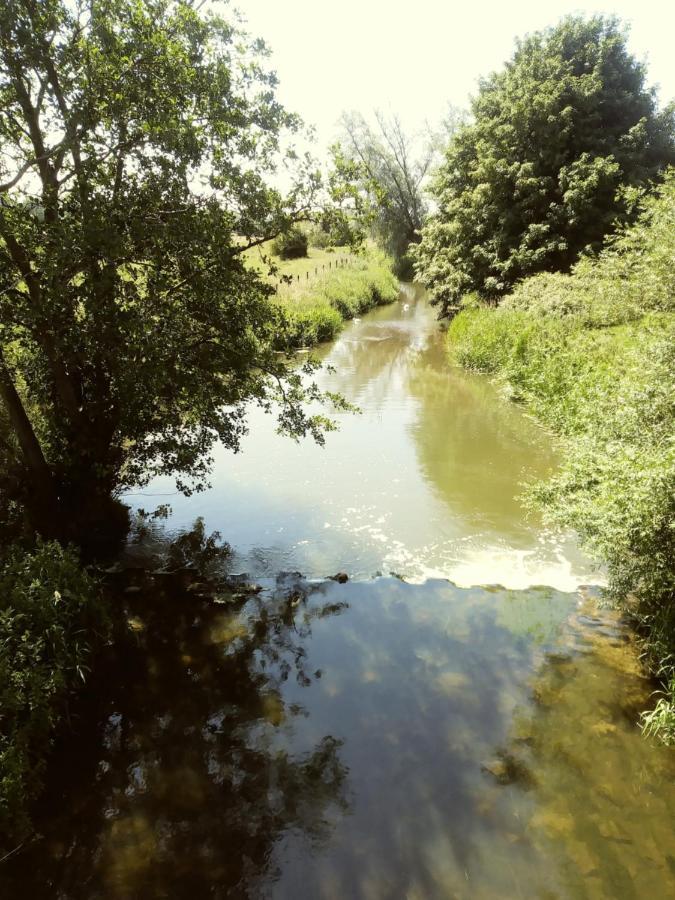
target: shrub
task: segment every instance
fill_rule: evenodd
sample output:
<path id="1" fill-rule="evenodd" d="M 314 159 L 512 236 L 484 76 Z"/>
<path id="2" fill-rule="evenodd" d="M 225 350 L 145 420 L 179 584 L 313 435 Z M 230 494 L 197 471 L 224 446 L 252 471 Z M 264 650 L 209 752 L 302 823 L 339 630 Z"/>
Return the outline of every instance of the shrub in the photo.
<path id="1" fill-rule="evenodd" d="M 110 626 L 96 582 L 79 566 L 77 555 L 55 543 L 41 543 L 30 553 L 13 547 L 0 563 L 0 834 L 3 840 L 19 840 L 30 828 L 30 805 L 41 789 L 45 762 L 71 690 L 85 680 L 93 646 L 108 637 Z"/>
<path id="2" fill-rule="evenodd" d="M 287 232 L 276 238 L 272 245 L 272 252 L 283 260 L 307 257 L 308 253 L 308 239 L 306 233 L 299 226 L 294 226 Z"/>

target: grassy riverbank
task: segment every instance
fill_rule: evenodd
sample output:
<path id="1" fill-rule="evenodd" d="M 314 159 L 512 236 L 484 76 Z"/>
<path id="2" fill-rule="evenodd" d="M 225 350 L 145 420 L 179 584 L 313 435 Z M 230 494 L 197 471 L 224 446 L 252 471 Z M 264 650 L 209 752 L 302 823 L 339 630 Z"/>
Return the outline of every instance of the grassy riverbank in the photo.
<path id="1" fill-rule="evenodd" d="M 277 287 L 277 302 L 285 314 L 286 326 L 279 338 L 279 349 L 295 349 L 330 340 L 338 334 L 346 321 L 375 307 L 395 300 L 399 292 L 398 281 L 392 271 L 393 260 L 381 251 L 369 245 L 362 254 L 351 254 L 347 248 L 337 248 L 333 251 L 310 247 L 307 257 L 289 260 L 272 259 L 279 271 L 269 278 Z M 252 252 L 249 257 L 251 264 L 263 272 L 264 264 L 260 253 Z"/>
<path id="2" fill-rule="evenodd" d="M 675 742 L 675 270 L 675 176 L 671 174 L 658 197 L 647 201 L 640 222 L 610 242 L 597 260 L 583 259 L 570 275 L 543 274 L 524 281 L 497 309 L 488 309 L 468 297 L 448 330 L 448 347 L 453 358 L 463 366 L 491 374 L 501 380 L 514 399 L 525 402 L 540 420 L 567 438 L 567 452 L 561 474 L 535 492 L 559 523 L 576 529 L 591 552 L 608 563 L 610 578 L 609 595 L 631 613 L 645 637 L 645 659 L 665 685 L 655 711 L 645 717 L 645 727 L 668 742 Z"/>

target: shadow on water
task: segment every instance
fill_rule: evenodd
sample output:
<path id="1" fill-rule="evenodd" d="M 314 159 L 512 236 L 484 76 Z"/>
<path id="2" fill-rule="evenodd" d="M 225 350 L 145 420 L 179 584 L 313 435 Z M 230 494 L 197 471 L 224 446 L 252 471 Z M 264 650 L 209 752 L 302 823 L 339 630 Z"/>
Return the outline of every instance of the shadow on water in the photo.
<path id="1" fill-rule="evenodd" d="M 253 897 L 376 900 L 391 898 L 626 898 L 670 896 L 675 886 L 669 834 L 675 803 L 673 755 L 641 738 L 635 722 L 652 689 L 637 668 L 635 653 L 620 622 L 586 609 L 580 596 L 550 590 L 460 589 L 441 579 L 414 586 L 389 577 L 363 582 L 309 584 L 296 576 L 281 576 L 262 591 L 219 604 L 199 598 L 199 590 L 179 588 L 128 592 L 133 638 L 118 667 L 96 690 L 52 764 L 49 791 L 36 825 L 45 835 L 3 866 L 1 883 L 7 896 L 39 898 Z"/>
<path id="2" fill-rule="evenodd" d="M 97 898 L 258 896 L 257 884 L 275 876 L 274 843 L 289 829 L 315 846 L 328 838 L 335 819 L 347 813 L 347 772 L 340 758 L 341 741 L 327 733 L 310 744 L 292 741 L 294 721 L 307 714 L 299 701 L 285 702 L 284 685 L 290 681 L 303 689 L 322 675 L 310 666 L 305 647 L 315 621 L 342 613 L 342 602 L 311 602 L 303 592 L 285 587 L 262 598 L 254 594 L 220 606 L 179 591 L 172 579 L 171 589 L 152 588 L 152 594 L 130 587 L 129 622 L 134 637 L 77 712 L 72 733 L 62 742 L 52 763 L 49 788 L 36 822 L 43 835 L 3 868 L 0 889 L 3 897 Z"/>

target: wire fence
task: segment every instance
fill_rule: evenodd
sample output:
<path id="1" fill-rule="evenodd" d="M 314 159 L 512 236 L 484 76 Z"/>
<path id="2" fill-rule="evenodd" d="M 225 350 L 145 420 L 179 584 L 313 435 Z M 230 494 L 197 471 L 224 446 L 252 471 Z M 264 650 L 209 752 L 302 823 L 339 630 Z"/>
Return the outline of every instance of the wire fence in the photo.
<path id="1" fill-rule="evenodd" d="M 363 267 L 363 260 L 359 257 L 351 255 L 339 256 L 325 262 L 312 266 L 310 265 L 305 271 L 288 274 L 282 274 L 275 285 L 275 292 L 282 288 L 309 282 L 339 269 L 359 267 Z"/>

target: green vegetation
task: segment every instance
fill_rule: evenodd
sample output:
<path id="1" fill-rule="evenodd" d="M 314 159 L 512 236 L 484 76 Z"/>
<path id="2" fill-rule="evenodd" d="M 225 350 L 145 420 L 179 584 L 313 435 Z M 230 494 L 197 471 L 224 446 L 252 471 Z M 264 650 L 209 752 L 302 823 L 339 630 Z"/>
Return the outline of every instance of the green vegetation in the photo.
<path id="1" fill-rule="evenodd" d="M 273 242 L 273 251 L 280 259 L 285 260 L 307 257 L 308 253 L 308 238 L 306 232 L 298 226 L 294 226 L 287 231 L 279 235 Z"/>
<path id="2" fill-rule="evenodd" d="M 656 195 L 645 202 L 638 222 L 611 239 L 597 259 L 583 258 L 569 274 L 542 274 L 523 282 L 497 309 L 485 308 L 473 297 L 466 298 L 463 311 L 451 322 L 448 335 L 450 353 L 462 365 L 495 375 L 545 423 L 568 438 L 567 460 L 559 476 L 538 488 L 536 494 L 562 525 L 576 528 L 591 551 L 609 564 L 609 595 L 629 610 L 645 635 L 645 655 L 650 668 L 662 678 L 667 692 L 645 722 L 648 731 L 659 733 L 664 740 L 675 740 L 675 273 L 675 171 L 671 171 Z"/>
<path id="3" fill-rule="evenodd" d="M 109 637 L 110 623 L 97 585 L 79 566 L 77 555 L 55 543 L 39 543 L 31 553 L 16 549 L 6 553 L 0 565 L 0 847 L 10 840 L 21 840 L 30 828 L 29 807 L 41 790 L 46 757 L 58 723 L 67 708 L 68 697 L 73 688 L 82 683 L 88 670 L 93 650 Z"/>
<path id="4" fill-rule="evenodd" d="M 568 17 L 557 26 L 523 39 L 505 69 L 484 79 L 472 107 L 473 121 L 458 128 L 450 144 L 433 190 L 438 209 L 424 227 L 422 241 L 415 249 L 417 274 L 430 288 L 433 299 L 447 315 L 467 292 L 477 292 L 485 298 L 498 299 L 523 278 L 542 271 L 568 271 L 584 248 L 598 249 L 605 235 L 634 214 L 637 193 L 675 159 L 672 107 L 658 113 L 654 92 L 646 86 L 644 65 L 629 55 L 625 33 L 615 19 Z"/>
<path id="5" fill-rule="evenodd" d="M 286 231 L 314 207 L 319 181 L 314 166 L 290 148 L 284 158 L 279 147 L 301 124 L 276 101 L 276 76 L 266 68 L 264 43 L 239 32 L 233 22 L 187 0 L 96 0 L 88 5 L 52 0 L 40 3 L 6 0 L 0 11 L 0 294 L 0 397 L 7 426 L 3 444 L 9 477 L 32 528 L 46 536 L 83 543 L 106 539 L 118 493 L 162 473 L 173 477 L 186 491 L 203 484 L 209 469 L 209 452 L 216 442 L 237 450 L 251 401 L 279 414 L 279 428 L 295 437 L 309 435 L 321 440 L 328 419 L 308 412 L 307 401 L 320 400 L 317 390 L 276 348 L 283 322 L 270 285 L 244 264 L 245 250 Z M 287 197 L 269 185 L 270 175 L 283 162 L 294 185 Z"/>
<path id="6" fill-rule="evenodd" d="M 291 350 L 309 346 L 334 338 L 342 328 L 345 320 L 351 319 L 378 305 L 393 302 L 398 297 L 399 285 L 392 271 L 392 259 L 370 244 L 362 252 L 353 255 L 348 247 L 309 248 L 307 258 L 284 261 L 277 259 L 269 260 L 263 252 L 250 251 L 247 257 L 250 265 L 264 272 L 271 262 L 273 273 L 270 278 L 277 286 L 276 302 L 283 315 L 283 326 L 277 336 L 276 345 L 279 350 Z"/>
<path id="7" fill-rule="evenodd" d="M 308 228 L 308 239 L 311 246 L 318 249 L 339 248 L 348 248 L 352 251 L 362 249 L 364 241 L 362 233 L 354 227 L 354 223 L 345 212 L 336 208 L 324 211 L 318 222 Z"/>

